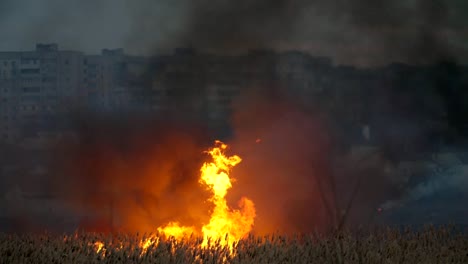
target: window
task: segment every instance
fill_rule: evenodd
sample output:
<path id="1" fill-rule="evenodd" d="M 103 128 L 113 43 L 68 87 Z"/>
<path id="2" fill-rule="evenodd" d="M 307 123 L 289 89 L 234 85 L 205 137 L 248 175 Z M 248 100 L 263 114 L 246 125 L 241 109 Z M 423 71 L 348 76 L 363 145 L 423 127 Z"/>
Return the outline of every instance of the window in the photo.
<path id="1" fill-rule="evenodd" d="M 21 72 L 23 74 L 39 74 L 40 72 L 40 70 L 38 69 L 22 69 Z"/>
<path id="2" fill-rule="evenodd" d="M 30 93 L 36 93 L 40 92 L 40 87 L 23 87 L 23 92 Z"/>
<path id="3" fill-rule="evenodd" d="M 52 83 L 56 82 L 56 77 L 43 77 L 42 80 L 43 83 Z"/>

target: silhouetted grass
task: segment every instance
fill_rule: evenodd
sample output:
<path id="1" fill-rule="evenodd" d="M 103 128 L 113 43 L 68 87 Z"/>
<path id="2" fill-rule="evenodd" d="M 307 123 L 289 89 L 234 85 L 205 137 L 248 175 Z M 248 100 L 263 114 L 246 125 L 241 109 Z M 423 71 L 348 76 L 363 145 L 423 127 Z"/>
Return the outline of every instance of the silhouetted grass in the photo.
<path id="1" fill-rule="evenodd" d="M 315 234 L 307 235 L 283 236 L 278 234 L 262 237 L 251 236 L 234 244 L 232 255 L 228 248 L 219 245 L 219 241 L 211 243 L 206 249 L 201 246 L 202 239 L 188 238 L 181 241 L 160 237 L 156 235 L 132 236 L 123 234 L 111 235 L 84 233 L 65 236 L 47 235 L 18 235 L 0 234 L 0 263 L 7 263 L 409 263 L 468 263 L 468 238 L 466 233 L 458 232 L 451 227 L 427 227 L 420 231 L 416 231 L 387 228 L 365 233 L 342 231 L 334 234 L 324 235 Z M 157 241 L 144 250 L 140 242 L 150 237 Z M 95 242 L 102 242 L 104 246 L 98 253 Z"/>

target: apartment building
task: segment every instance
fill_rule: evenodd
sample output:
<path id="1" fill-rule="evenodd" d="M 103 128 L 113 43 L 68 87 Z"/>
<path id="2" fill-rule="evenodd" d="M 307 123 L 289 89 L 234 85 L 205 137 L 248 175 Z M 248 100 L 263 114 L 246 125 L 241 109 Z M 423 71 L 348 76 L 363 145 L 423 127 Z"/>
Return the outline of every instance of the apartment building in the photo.
<path id="1" fill-rule="evenodd" d="M 84 55 L 80 52 L 68 51 L 59 51 L 57 44 L 37 44 L 35 50 L 18 52 L 0 52 L 0 97 L 1 105 L 0 110 L 1 116 L 0 137 L 7 141 L 14 141 L 20 138 L 35 136 L 45 136 L 61 129 L 57 125 L 58 112 L 62 112 L 70 108 L 79 97 L 81 74 L 81 62 Z"/>
<path id="2" fill-rule="evenodd" d="M 40 138 L 51 139 L 59 137 L 68 129 L 67 119 L 74 110 L 84 107 L 94 111 L 107 111 L 120 107 L 128 100 L 129 94 L 125 92 L 125 84 L 122 80 L 124 74 L 126 62 L 123 50 L 103 50 L 101 55 L 86 55 L 81 52 L 59 50 L 58 44 L 37 44 L 34 51 L 8 52 L 0 52 L 0 140 L 13 142 L 27 138 Z"/>

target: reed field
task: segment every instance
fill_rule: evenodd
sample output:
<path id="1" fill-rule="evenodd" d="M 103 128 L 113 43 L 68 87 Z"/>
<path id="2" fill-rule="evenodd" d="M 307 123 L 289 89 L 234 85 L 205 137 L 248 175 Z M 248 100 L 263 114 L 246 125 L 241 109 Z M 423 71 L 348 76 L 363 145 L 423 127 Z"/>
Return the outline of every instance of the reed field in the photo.
<path id="1" fill-rule="evenodd" d="M 7 263 L 410 263 L 414 264 L 419 263 L 468 263 L 468 237 L 466 232 L 458 231 L 451 227 L 426 227 L 419 231 L 404 230 L 388 228 L 364 232 L 350 232 L 342 231 L 327 235 L 312 234 L 308 235 L 284 236 L 277 234 L 261 237 L 250 236 L 232 244 L 232 247 L 222 246 L 220 241 L 214 241 L 202 246 L 203 239 L 194 237 L 177 240 L 150 234 L 144 235 L 138 234 L 131 236 L 123 234 L 109 235 L 89 233 L 76 233 L 72 235 L 30 234 L 0 234 L 0 263 Z"/>

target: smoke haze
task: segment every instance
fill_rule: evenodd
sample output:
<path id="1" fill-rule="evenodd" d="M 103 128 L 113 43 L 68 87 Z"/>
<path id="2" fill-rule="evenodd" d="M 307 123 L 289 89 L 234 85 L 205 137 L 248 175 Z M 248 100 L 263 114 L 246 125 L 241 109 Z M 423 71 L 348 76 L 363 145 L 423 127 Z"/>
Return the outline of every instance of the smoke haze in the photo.
<path id="1" fill-rule="evenodd" d="M 132 54 L 152 54 L 166 52 L 174 47 L 189 46 L 221 52 L 231 52 L 250 48 L 301 49 L 317 55 L 330 56 L 338 63 L 362 65 L 373 65 L 397 61 L 415 63 L 426 63 L 448 58 L 463 62 L 467 62 L 466 32 L 468 25 L 464 16 L 468 8 L 464 1 L 383 1 L 356 0 L 352 1 L 268 1 L 264 0 L 246 1 L 219 1 L 215 3 L 203 0 L 149 1 L 102 0 L 98 1 L 58 1 L 54 0 L 32 1 L 17 1 L 7 0 L 0 3 L 0 31 L 4 37 L 0 50 L 31 49 L 36 42 L 58 42 L 64 48 L 95 53 L 102 48 L 122 47 Z"/>
<path id="2" fill-rule="evenodd" d="M 200 125 L 187 123 L 176 123 L 166 120 L 135 120 L 134 118 L 125 120 L 105 120 L 81 122 L 77 140 L 67 142 L 59 147 L 64 158 L 56 157 L 56 178 L 51 181 L 54 192 L 74 210 L 90 217 L 79 227 L 88 230 L 98 228 L 106 228 L 98 231 L 109 231 L 112 227 L 117 230 L 135 232 L 151 231 L 172 221 L 178 221 L 188 226 L 207 221 L 209 206 L 205 201 L 210 195 L 198 184 L 200 166 L 207 157 L 201 153 L 208 146 L 209 138 Z"/>
<path id="3" fill-rule="evenodd" d="M 316 55 L 331 56 L 336 63 L 371 66 L 397 61 L 416 64 L 423 63 L 444 62 L 432 81 L 439 89 L 437 105 L 445 106 L 450 126 L 461 131 L 463 99 L 445 88 L 453 78 L 460 78 L 460 63 L 468 63 L 468 22 L 464 17 L 468 9 L 464 1 L 369 1 L 302 1 L 270 0 L 210 1 L 203 0 L 143 1 L 106 0 L 98 1 L 6 1 L 0 3 L 0 32 L 5 37 L 0 46 L 1 50 L 28 50 L 37 42 L 58 42 L 62 48 L 96 53 L 101 47 L 124 47 L 129 53 L 151 55 L 166 53 L 176 47 L 192 47 L 200 50 L 226 54 L 242 52 L 248 49 L 303 50 Z M 246 87 L 234 105 L 232 119 L 228 121 L 233 134 L 222 139 L 231 146 L 232 154 L 239 154 L 244 160 L 232 172 L 237 180 L 227 197 L 233 207 L 242 195 L 254 200 L 258 214 L 254 231 L 262 234 L 276 231 L 295 232 L 323 231 L 340 224 L 342 213 L 349 209 L 348 222 L 361 224 L 375 217 L 375 209 L 390 196 L 410 200 L 439 191 L 427 187 L 427 183 L 448 186 L 467 185 L 462 176 L 449 178 L 418 178 L 410 190 L 397 188 L 395 182 L 406 184 L 403 179 L 392 179 L 387 169 L 388 153 L 371 154 L 372 161 L 359 166 L 353 156 L 339 164 L 332 158 L 338 150 L 335 134 L 342 133 L 325 114 L 315 109 L 306 109 L 298 102 L 299 98 L 278 91 L 284 89 L 277 84 L 262 83 L 255 87 Z M 205 89 L 210 80 L 205 80 L 206 68 L 188 69 L 203 78 L 191 87 L 182 87 L 176 100 L 166 103 L 175 107 L 162 119 L 146 119 L 133 116 L 105 117 L 86 115 L 74 120 L 78 138 L 64 141 L 54 150 L 57 155 L 50 165 L 54 172 L 47 190 L 58 195 L 73 213 L 88 216 L 78 225 L 87 230 L 107 231 L 114 226 L 129 231 L 150 231 L 171 221 L 180 221 L 184 226 L 206 223 L 211 204 L 205 202 L 209 194 L 198 184 L 199 170 L 206 157 L 202 154 L 219 135 L 207 127 L 203 120 L 197 119 L 191 122 L 181 116 L 192 114 L 192 109 L 179 107 L 193 103 L 195 96 L 194 89 Z M 405 125 L 412 139 L 418 140 L 426 131 L 412 125 L 421 118 L 415 112 L 420 105 L 413 102 L 397 104 L 411 97 L 404 93 L 393 93 L 382 88 L 373 93 L 388 93 L 391 117 L 375 117 L 380 121 L 382 133 L 389 135 L 385 142 L 398 156 L 400 149 L 393 144 L 390 128 L 393 124 L 401 134 Z M 153 77 L 156 73 L 149 67 L 145 76 Z M 168 83 L 168 90 L 179 87 L 177 83 Z M 248 65 L 255 68 L 258 61 L 253 59 Z M 266 66 L 274 68 L 276 60 Z"/>

